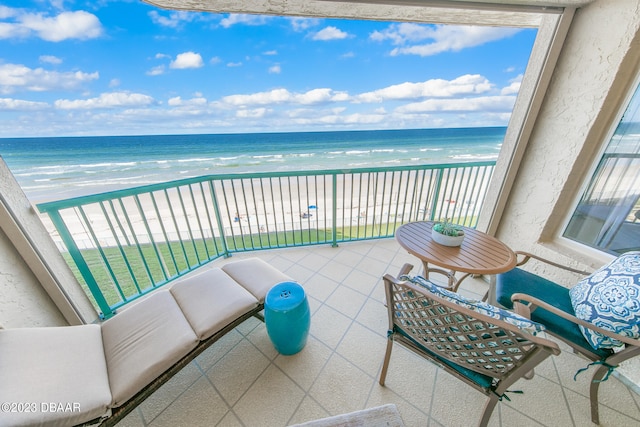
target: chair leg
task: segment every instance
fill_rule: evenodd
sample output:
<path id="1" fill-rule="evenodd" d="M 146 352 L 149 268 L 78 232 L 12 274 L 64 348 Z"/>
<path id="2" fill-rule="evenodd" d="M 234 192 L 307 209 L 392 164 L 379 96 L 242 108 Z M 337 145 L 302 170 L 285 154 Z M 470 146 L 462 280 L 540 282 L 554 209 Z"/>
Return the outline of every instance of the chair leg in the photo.
<path id="1" fill-rule="evenodd" d="M 526 380 L 530 380 L 534 378 L 535 374 L 535 370 L 533 369 L 524 374 L 523 376 Z"/>
<path id="2" fill-rule="evenodd" d="M 499 397 L 495 394 L 491 394 L 485 404 L 484 409 L 481 420 L 478 427 L 486 427 L 496 406 L 499 401 Z"/>
<path id="3" fill-rule="evenodd" d="M 605 366 L 601 366 L 594 374 L 590 386 L 590 393 L 591 415 L 592 422 L 597 425 L 599 425 L 599 409 L 598 394 L 599 390 L 600 382 L 604 377 L 608 371 L 608 368 Z"/>
<path id="4" fill-rule="evenodd" d="M 386 385 L 385 384 L 386 377 L 389 363 L 392 349 L 393 345 L 393 340 L 391 335 L 390 335 L 387 340 L 387 344 L 386 349 L 384 360 L 381 373 L 380 375 L 379 384 L 382 386 Z"/>

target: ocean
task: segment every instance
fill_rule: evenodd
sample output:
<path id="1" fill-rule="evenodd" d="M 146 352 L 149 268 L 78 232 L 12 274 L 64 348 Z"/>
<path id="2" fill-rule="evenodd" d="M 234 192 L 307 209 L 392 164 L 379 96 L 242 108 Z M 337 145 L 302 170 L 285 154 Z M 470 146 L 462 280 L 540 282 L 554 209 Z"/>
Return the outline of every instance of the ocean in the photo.
<path id="1" fill-rule="evenodd" d="M 25 138 L 0 138 L 0 154 L 27 195 L 34 202 L 54 200 L 203 175 L 257 172 L 336 169 L 424 164 L 454 163 L 497 159 L 506 130 L 505 126 L 476 128 L 356 131 L 190 135 L 75 137 Z"/>

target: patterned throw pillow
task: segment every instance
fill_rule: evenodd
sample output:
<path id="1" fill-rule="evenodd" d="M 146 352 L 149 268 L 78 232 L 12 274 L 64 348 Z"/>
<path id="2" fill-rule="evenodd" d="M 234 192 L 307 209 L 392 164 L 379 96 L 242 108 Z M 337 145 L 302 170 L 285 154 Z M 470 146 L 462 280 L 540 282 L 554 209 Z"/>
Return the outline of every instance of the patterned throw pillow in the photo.
<path id="1" fill-rule="evenodd" d="M 615 259 L 579 282 L 568 292 L 577 318 L 590 322 L 597 326 L 635 339 L 640 338 L 640 252 L 628 252 Z M 623 343 L 581 326 L 581 331 L 586 339 L 594 349 L 611 348 L 623 345 Z"/>
<path id="2" fill-rule="evenodd" d="M 485 302 L 467 298 L 454 292 L 449 291 L 438 286 L 421 276 L 402 276 L 400 279 L 425 288 L 431 292 L 447 300 L 455 303 L 492 318 L 501 320 L 518 327 L 523 331 L 535 336 L 545 329 L 544 325 L 530 320 L 518 314 L 496 307 Z"/>

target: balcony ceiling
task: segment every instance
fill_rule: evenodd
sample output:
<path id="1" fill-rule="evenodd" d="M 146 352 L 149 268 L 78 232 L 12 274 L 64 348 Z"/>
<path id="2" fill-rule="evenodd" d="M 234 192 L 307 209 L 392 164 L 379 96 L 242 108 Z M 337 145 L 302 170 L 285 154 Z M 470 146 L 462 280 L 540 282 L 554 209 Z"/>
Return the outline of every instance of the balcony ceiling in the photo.
<path id="1" fill-rule="evenodd" d="M 564 7 L 577 8 L 594 0 L 252 0 L 240 2 L 236 0 L 142 0 L 150 4 L 166 9 L 213 12 L 220 13 L 237 13 L 338 18 L 404 21 L 455 24 L 536 27 L 545 13 L 561 13 Z"/>

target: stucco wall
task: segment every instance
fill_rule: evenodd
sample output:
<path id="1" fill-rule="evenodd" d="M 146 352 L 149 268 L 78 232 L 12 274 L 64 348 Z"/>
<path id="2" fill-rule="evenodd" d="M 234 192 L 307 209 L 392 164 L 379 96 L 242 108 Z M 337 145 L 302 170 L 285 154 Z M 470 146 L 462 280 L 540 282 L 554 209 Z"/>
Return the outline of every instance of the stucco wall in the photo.
<path id="1" fill-rule="evenodd" d="M 557 238 L 581 191 L 603 146 L 607 143 L 608 132 L 614 126 L 625 97 L 632 85 L 640 56 L 638 41 L 640 37 L 640 6 L 638 2 L 610 0 L 600 0 L 577 11 L 536 123 L 497 232 L 497 236 L 516 250 L 527 250 L 563 262 L 569 262 L 591 268 L 601 264 L 609 258 L 604 255 L 579 249 Z"/>
<path id="2" fill-rule="evenodd" d="M 612 257 L 567 242 L 557 236 L 562 232 L 567 216 L 571 213 L 587 179 L 591 176 L 592 168 L 617 121 L 630 90 L 633 90 L 640 60 L 640 3 L 635 1 L 598 0 L 576 13 L 561 56 L 527 147 L 526 154 L 517 175 L 497 232 L 497 237 L 516 250 L 525 250 L 558 262 L 590 270 L 603 264 Z M 552 270 L 533 263 L 531 269 L 568 286 L 575 284 L 578 276 L 557 274 Z M 620 372 L 640 389 L 640 360 L 635 359 L 622 365 Z"/>
<path id="3" fill-rule="evenodd" d="M 39 326 L 67 325 L 66 321 L 24 262 L 5 233 L 0 228 L 0 323 L 6 328 Z"/>
<path id="4" fill-rule="evenodd" d="M 0 323 L 5 327 L 54 326 L 92 322 L 97 318 L 97 314 L 44 227 L 39 216 L 10 172 L 4 161 L 0 157 Z"/>

